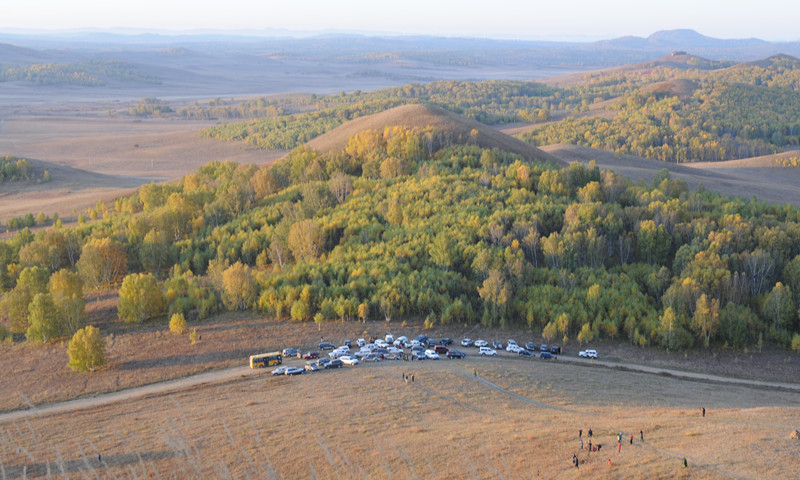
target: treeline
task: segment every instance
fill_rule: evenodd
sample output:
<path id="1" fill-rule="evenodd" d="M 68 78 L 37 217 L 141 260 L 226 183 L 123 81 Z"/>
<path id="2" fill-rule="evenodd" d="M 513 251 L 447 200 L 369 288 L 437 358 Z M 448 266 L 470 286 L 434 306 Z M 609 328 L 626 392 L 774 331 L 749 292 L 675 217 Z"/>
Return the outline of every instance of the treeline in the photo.
<path id="1" fill-rule="evenodd" d="M 88 60 L 77 64 L 34 64 L 18 66 L 0 66 L 0 82 L 7 81 L 25 81 L 42 85 L 103 86 L 108 78 L 154 84 L 160 83 L 160 79 L 156 76 L 143 71 L 128 63 L 112 60 Z"/>
<path id="2" fill-rule="evenodd" d="M 573 93 L 534 82 L 498 81 L 472 82 L 442 81 L 426 84 L 413 84 L 366 93 L 360 92 L 313 98 L 317 110 L 283 117 L 287 110 L 268 111 L 266 116 L 275 117 L 211 127 L 202 131 L 202 136 L 228 141 L 243 141 L 255 147 L 266 149 L 292 149 L 354 118 L 377 113 L 402 104 L 423 102 L 432 104 L 474 119 L 486 124 L 498 124 L 516 122 L 544 122 L 550 119 L 552 111 L 579 108 L 583 104 L 588 105 L 588 100 L 582 92 Z"/>
<path id="3" fill-rule="evenodd" d="M 278 101 L 262 97 L 259 98 L 236 102 L 232 99 L 227 103 L 220 98 L 214 99 L 205 104 L 195 102 L 192 106 L 181 108 L 176 112 L 180 116 L 189 119 L 236 119 L 247 118 L 251 119 L 262 118 L 272 118 L 285 115 L 288 113 L 286 109 L 280 105 Z"/>
<path id="4" fill-rule="evenodd" d="M 271 317 L 305 321 L 424 318 L 427 324 L 480 322 L 488 326 L 526 325 L 550 338 L 588 342 L 596 338 L 622 338 L 637 345 L 681 349 L 697 346 L 758 347 L 768 342 L 800 349 L 800 210 L 703 192 L 690 192 L 685 183 L 660 171 L 652 185 L 635 184 L 610 172 L 574 164 L 562 170 L 524 162 L 513 154 L 450 143 L 435 130 L 395 128 L 360 132 L 339 154 L 325 155 L 299 148 L 270 168 L 212 162 L 173 185 L 150 185 L 110 206 L 98 205 L 97 220 L 71 228 L 53 228 L 33 234 L 26 229 L 0 244 L 0 285 L 6 290 L 1 311 L 7 327 L 37 340 L 72 331 L 81 324 L 78 290 L 120 286 L 120 320 L 138 322 L 157 316 L 181 314 L 190 321 L 223 310 L 254 310 Z M 59 327 L 42 327 L 39 318 L 59 318 Z"/>
<path id="5" fill-rule="evenodd" d="M 770 60 L 767 67 L 745 65 L 716 71 L 675 69 L 660 67 L 648 73 L 616 73 L 588 78 L 583 88 L 598 95 L 598 100 L 611 96 L 620 99 L 611 107 L 617 114 L 612 118 L 570 118 L 522 135 L 523 139 L 535 145 L 570 143 L 671 162 L 712 161 L 735 159 L 776 153 L 783 147 L 800 145 L 800 124 L 795 113 L 800 106 L 800 65 L 797 60 L 778 57 Z M 692 80 L 698 87 L 685 98 L 678 92 L 653 90 L 650 86 L 675 79 Z"/>

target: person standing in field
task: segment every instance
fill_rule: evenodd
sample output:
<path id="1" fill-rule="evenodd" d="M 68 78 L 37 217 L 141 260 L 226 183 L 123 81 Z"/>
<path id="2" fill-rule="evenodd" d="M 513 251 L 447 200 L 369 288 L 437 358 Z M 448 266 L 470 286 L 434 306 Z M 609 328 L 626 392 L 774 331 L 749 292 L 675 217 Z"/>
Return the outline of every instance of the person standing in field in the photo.
<path id="1" fill-rule="evenodd" d="M 683 457 L 683 467 L 686 468 L 688 467 L 688 463 L 686 457 Z"/>
<path id="2" fill-rule="evenodd" d="M 621 442 L 619 442 L 618 445 L 618 453 L 621 453 Z"/>
<path id="3" fill-rule="evenodd" d="M 579 439 L 582 438 L 582 429 L 579 429 Z"/>
<path id="4" fill-rule="evenodd" d="M 640 440 L 643 441 L 643 430 L 640 430 Z"/>
<path id="5" fill-rule="evenodd" d="M 706 411 L 704 407 L 703 406 L 701 410 L 702 412 L 702 417 L 706 417 L 705 416 Z"/>
<path id="6" fill-rule="evenodd" d="M 630 443 L 632 446 L 633 442 L 633 434 L 630 434 Z"/>

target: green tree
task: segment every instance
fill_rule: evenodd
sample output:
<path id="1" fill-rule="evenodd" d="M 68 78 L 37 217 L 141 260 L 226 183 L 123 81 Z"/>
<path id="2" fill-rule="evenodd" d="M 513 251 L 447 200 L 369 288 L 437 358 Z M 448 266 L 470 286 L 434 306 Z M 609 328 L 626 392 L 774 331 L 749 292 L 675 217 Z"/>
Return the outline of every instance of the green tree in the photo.
<path id="1" fill-rule="evenodd" d="M 435 237 L 428 248 L 428 252 L 433 263 L 441 267 L 446 270 L 453 265 L 454 243 L 452 239 L 452 234 L 443 230 Z"/>
<path id="2" fill-rule="evenodd" d="M 59 316 L 67 333 L 73 333 L 83 327 L 86 319 L 85 304 L 85 300 L 83 294 L 83 284 L 80 276 L 76 273 L 67 269 L 62 269 L 52 275 L 49 281 L 49 291 Z"/>
<path id="3" fill-rule="evenodd" d="M 95 327 L 91 326 L 87 326 L 82 329 L 77 331 L 68 344 L 69 366 L 73 371 L 93 371 L 105 363 L 105 346 L 99 330 Z"/>
<path id="4" fill-rule="evenodd" d="M 44 293 L 37 293 L 29 305 L 29 319 L 30 325 L 26 332 L 26 339 L 30 341 L 47 342 L 48 340 L 62 336 L 67 333 L 65 328 L 59 317 L 56 307 L 50 294 Z"/>
<path id="5" fill-rule="evenodd" d="M 163 314 L 165 309 L 164 295 L 152 273 L 142 274 L 134 273 L 125 277 L 119 292 L 118 313 L 119 318 L 126 322 L 136 322 L 141 323 L 147 319 Z"/>
<path id="6" fill-rule="evenodd" d="M 499 319 L 502 325 L 505 320 L 506 307 L 512 295 L 511 287 L 506 282 L 504 275 L 498 270 L 494 269 L 489 272 L 488 277 L 478 289 L 479 295 L 484 302 L 484 310 L 483 323 L 487 326 L 492 326 Z"/>

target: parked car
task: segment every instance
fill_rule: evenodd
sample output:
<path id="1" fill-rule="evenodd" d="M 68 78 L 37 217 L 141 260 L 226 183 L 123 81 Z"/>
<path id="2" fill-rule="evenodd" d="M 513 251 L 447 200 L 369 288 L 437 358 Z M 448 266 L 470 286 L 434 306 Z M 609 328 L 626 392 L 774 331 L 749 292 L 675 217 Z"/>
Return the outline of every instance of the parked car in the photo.
<path id="1" fill-rule="evenodd" d="M 324 368 L 329 369 L 336 368 L 340 368 L 343 366 L 343 362 L 341 360 L 335 359 L 327 363 Z"/>
<path id="2" fill-rule="evenodd" d="M 413 352 L 412 353 L 412 358 L 418 360 L 425 360 L 426 358 L 424 351 L 415 351 Z"/>
<path id="3" fill-rule="evenodd" d="M 405 336 L 400 336 L 399 338 L 398 336 L 396 340 L 402 342 L 407 342 L 408 340 L 409 339 Z"/>
<path id="4" fill-rule="evenodd" d="M 290 367 L 285 371 L 285 375 L 290 376 L 292 376 L 305 373 L 305 369 L 304 368 L 294 367 Z"/>
<path id="5" fill-rule="evenodd" d="M 590 349 L 588 350 L 580 351 L 578 355 L 583 358 L 589 358 L 594 359 L 598 358 L 598 354 L 596 350 Z"/>
<path id="6" fill-rule="evenodd" d="M 480 355 L 482 355 L 497 356 L 497 351 L 492 349 L 487 346 L 483 346 L 485 347 L 480 347 L 479 352 Z"/>
<path id="7" fill-rule="evenodd" d="M 426 343 L 427 346 L 433 346 L 437 344 L 436 340 L 432 338 L 428 337 L 425 343 Z"/>
<path id="8" fill-rule="evenodd" d="M 557 357 L 548 352 L 543 352 L 540 354 L 540 358 L 543 359 L 553 359 L 553 360 L 557 359 Z"/>
<path id="9" fill-rule="evenodd" d="M 447 357 L 451 359 L 456 358 L 461 359 L 465 358 L 466 354 L 464 352 L 457 350 L 451 350 L 447 352 Z"/>
<path id="10" fill-rule="evenodd" d="M 433 350 L 429 349 L 425 351 L 425 355 L 426 359 L 436 360 L 440 359 L 440 355 Z"/>
<path id="11" fill-rule="evenodd" d="M 548 352 L 549 350 L 549 349 L 548 345 L 543 343 L 540 347 L 540 351 L 544 352 Z"/>
<path id="12" fill-rule="evenodd" d="M 307 353 L 303 355 L 303 359 L 308 360 L 315 359 L 319 358 L 320 355 L 319 352 L 313 351 L 315 352 L 307 352 Z"/>
<path id="13" fill-rule="evenodd" d="M 336 346 L 331 343 L 326 342 L 322 342 L 318 344 L 318 349 L 323 350 L 332 350 L 336 348 Z"/>
<path id="14" fill-rule="evenodd" d="M 558 346 L 551 346 L 550 349 L 550 353 L 556 355 L 561 354 L 562 352 L 562 347 Z"/>
<path id="15" fill-rule="evenodd" d="M 535 356 L 533 353 L 525 349 L 520 349 L 517 353 L 519 354 L 517 355 L 530 356 Z"/>
<path id="16" fill-rule="evenodd" d="M 357 341 L 357 346 L 362 347 L 366 345 L 366 343 L 365 339 L 361 338 L 360 337 Z"/>
<path id="17" fill-rule="evenodd" d="M 307 372 L 312 372 L 319 371 L 320 369 L 319 365 L 317 363 L 313 362 L 307 362 L 305 366 L 304 367 Z"/>
<path id="18" fill-rule="evenodd" d="M 470 338 L 466 338 L 461 341 L 461 345 L 464 347 L 468 347 L 473 346 L 474 343 L 473 340 L 469 339 Z"/>
<path id="19" fill-rule="evenodd" d="M 323 368 L 332 361 L 330 358 L 321 358 L 316 361 L 317 365 Z"/>
<path id="20" fill-rule="evenodd" d="M 359 364 L 359 360 L 354 357 L 346 355 L 339 358 L 339 360 L 345 365 L 350 366 L 354 366 Z"/>
<path id="21" fill-rule="evenodd" d="M 346 339 L 343 343 L 343 345 L 348 347 L 349 348 L 353 345 L 349 339 Z"/>
<path id="22" fill-rule="evenodd" d="M 415 352 L 424 352 L 425 348 L 420 345 L 416 345 L 411 348 L 412 353 Z"/>
<path id="23" fill-rule="evenodd" d="M 337 359 L 343 356 L 348 355 L 349 355 L 349 352 L 347 352 L 340 350 L 334 350 L 328 354 L 331 359 Z"/>
<path id="24" fill-rule="evenodd" d="M 288 370 L 289 366 L 281 366 L 271 371 L 273 376 L 280 375 L 285 375 L 286 370 Z"/>
<path id="25" fill-rule="evenodd" d="M 453 344 L 453 339 L 449 338 L 450 337 L 446 337 L 441 339 L 440 338 L 439 344 L 441 345 L 448 346 Z"/>
<path id="26" fill-rule="evenodd" d="M 503 349 L 504 347 L 502 342 L 496 340 L 492 342 L 492 347 L 495 349 Z"/>
<path id="27" fill-rule="evenodd" d="M 517 345 L 517 342 L 516 341 L 512 339 L 508 339 L 507 344 L 510 344 Z"/>
<path id="28" fill-rule="evenodd" d="M 488 346 L 488 342 L 484 340 L 477 340 L 474 342 L 474 346 L 479 348 Z"/>
<path id="29" fill-rule="evenodd" d="M 369 351 L 365 350 L 361 350 L 359 351 L 354 353 L 353 356 L 360 359 L 365 358 L 370 355 L 375 355 Z"/>
<path id="30" fill-rule="evenodd" d="M 363 361 L 371 362 L 380 361 L 382 360 L 381 356 L 373 353 L 370 353 L 363 357 Z"/>
<path id="31" fill-rule="evenodd" d="M 515 343 L 509 343 L 506 348 L 506 351 L 512 353 L 518 353 L 522 348 Z"/>
<path id="32" fill-rule="evenodd" d="M 295 357 L 299 355 L 297 354 L 301 354 L 301 351 L 293 348 L 284 348 L 282 352 L 282 355 L 284 358 Z"/>
<path id="33" fill-rule="evenodd" d="M 386 360 L 402 360 L 403 358 L 403 353 L 401 352 L 391 352 L 383 357 Z"/>
<path id="34" fill-rule="evenodd" d="M 385 348 L 389 346 L 389 344 L 383 340 L 379 339 L 376 339 L 374 343 L 376 345 L 381 348 Z"/>
<path id="35" fill-rule="evenodd" d="M 525 349 L 530 350 L 535 350 L 536 348 L 536 346 L 534 342 L 530 341 L 525 344 Z"/>
<path id="36" fill-rule="evenodd" d="M 445 346 L 443 345 L 437 345 L 434 347 L 434 351 L 437 353 L 441 355 L 447 354 L 449 349 Z"/>

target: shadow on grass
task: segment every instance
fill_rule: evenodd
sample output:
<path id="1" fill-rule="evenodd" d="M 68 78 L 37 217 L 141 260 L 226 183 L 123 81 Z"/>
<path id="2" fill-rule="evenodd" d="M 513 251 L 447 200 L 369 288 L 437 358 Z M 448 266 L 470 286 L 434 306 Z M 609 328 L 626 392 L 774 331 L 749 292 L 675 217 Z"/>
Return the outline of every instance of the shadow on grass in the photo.
<path id="1" fill-rule="evenodd" d="M 35 463 L 20 465 L 3 465 L 2 478 L 9 479 L 32 478 L 58 476 L 65 474 L 86 472 L 90 474 L 89 477 L 104 478 L 102 472 L 105 468 L 141 464 L 185 455 L 181 452 L 169 451 L 161 451 L 157 452 L 130 453 L 115 455 L 103 455 L 101 459 L 85 457 L 81 459 L 56 461 L 45 463 Z"/>
<path id="2" fill-rule="evenodd" d="M 131 360 L 119 364 L 116 368 L 123 370 L 135 370 L 180 365 L 203 364 L 209 362 L 215 362 L 223 360 L 236 359 L 241 359 L 243 366 L 249 361 L 249 356 L 259 352 L 249 349 L 238 349 L 234 350 L 169 356 Z"/>

